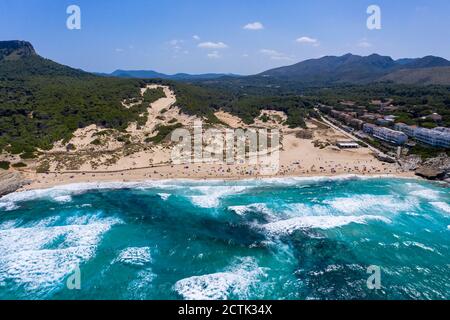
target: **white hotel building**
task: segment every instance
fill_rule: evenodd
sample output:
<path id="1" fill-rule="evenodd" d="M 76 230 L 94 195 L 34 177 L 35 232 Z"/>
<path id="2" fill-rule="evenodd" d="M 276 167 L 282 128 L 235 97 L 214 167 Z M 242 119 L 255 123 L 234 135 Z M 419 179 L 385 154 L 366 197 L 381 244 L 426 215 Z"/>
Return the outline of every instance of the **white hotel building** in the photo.
<path id="1" fill-rule="evenodd" d="M 408 139 L 408 136 L 404 133 L 400 131 L 396 131 L 388 128 L 376 126 L 376 125 L 368 123 L 363 124 L 363 131 L 366 133 L 371 135 L 376 138 L 398 145 L 402 145 L 406 143 Z"/>
<path id="2" fill-rule="evenodd" d="M 387 128 L 383 127 L 377 127 L 373 129 L 373 136 L 376 138 L 392 143 L 399 145 L 402 145 L 406 143 L 408 139 L 408 137 L 405 133 Z"/>
<path id="3" fill-rule="evenodd" d="M 395 129 L 405 133 L 409 136 L 414 138 L 418 141 L 435 147 L 446 148 L 450 148 L 450 128 L 438 127 L 439 128 L 430 129 L 419 127 L 411 126 L 401 123 L 395 125 Z"/>

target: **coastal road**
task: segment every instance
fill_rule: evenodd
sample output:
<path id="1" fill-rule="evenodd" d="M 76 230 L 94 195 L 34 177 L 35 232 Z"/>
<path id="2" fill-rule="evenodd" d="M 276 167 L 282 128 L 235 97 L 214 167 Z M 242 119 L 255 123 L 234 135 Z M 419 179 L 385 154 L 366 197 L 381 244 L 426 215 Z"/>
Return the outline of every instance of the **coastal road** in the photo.
<path id="1" fill-rule="evenodd" d="M 382 151 L 368 144 L 359 138 L 346 131 L 339 127 L 335 125 L 324 117 L 321 112 L 317 109 L 314 110 L 320 115 L 322 121 L 329 126 L 345 135 L 346 136 L 355 141 L 360 142 L 367 146 L 369 149 L 378 154 L 386 156 Z"/>

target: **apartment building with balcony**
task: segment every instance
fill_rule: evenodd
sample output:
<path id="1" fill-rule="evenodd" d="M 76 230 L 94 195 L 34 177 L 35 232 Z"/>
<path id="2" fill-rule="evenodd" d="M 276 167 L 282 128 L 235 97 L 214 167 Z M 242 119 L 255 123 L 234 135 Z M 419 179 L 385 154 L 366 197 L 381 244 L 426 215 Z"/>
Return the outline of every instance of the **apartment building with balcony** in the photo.
<path id="1" fill-rule="evenodd" d="M 437 128 L 433 129 L 421 128 L 417 128 L 415 131 L 415 136 L 414 136 L 416 140 L 421 142 L 435 147 L 444 148 L 450 148 L 450 128 Z"/>
<path id="2" fill-rule="evenodd" d="M 373 136 L 376 138 L 398 145 L 402 145 L 406 143 L 408 139 L 408 137 L 405 133 L 398 131 L 393 130 L 388 128 L 376 126 L 373 130 Z"/>

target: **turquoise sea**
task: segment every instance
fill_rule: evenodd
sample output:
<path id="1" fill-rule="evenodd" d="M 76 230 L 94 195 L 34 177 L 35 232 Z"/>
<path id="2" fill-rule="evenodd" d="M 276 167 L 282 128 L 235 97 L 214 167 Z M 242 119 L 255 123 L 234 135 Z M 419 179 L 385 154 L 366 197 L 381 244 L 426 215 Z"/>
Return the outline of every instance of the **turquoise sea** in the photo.
<path id="1" fill-rule="evenodd" d="M 235 181 L 198 181 L 174 180 L 129 183 L 79 184 L 12 194 L 0 199 L 0 299 L 450 299 L 450 190 L 446 184 L 402 179 L 346 176 L 333 178 L 295 178 Z M 368 266 L 379 266 L 381 289 L 372 290 L 367 287 Z M 79 289 L 66 286 L 79 275 Z"/>

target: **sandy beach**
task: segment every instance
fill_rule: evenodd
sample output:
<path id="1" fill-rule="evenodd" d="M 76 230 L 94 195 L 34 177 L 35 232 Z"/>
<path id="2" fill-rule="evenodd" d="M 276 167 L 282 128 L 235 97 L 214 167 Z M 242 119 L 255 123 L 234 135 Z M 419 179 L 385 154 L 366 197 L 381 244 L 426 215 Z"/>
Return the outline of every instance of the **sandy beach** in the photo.
<path id="1" fill-rule="evenodd" d="M 346 173 L 327 173 L 319 174 L 299 172 L 294 171 L 287 174 L 283 174 L 271 176 L 266 176 L 236 173 L 216 174 L 217 170 L 221 170 L 224 168 L 211 166 L 211 172 L 206 174 L 201 173 L 196 170 L 192 170 L 192 172 L 187 172 L 184 166 L 165 166 L 156 168 L 154 171 L 147 169 L 138 169 L 121 173 L 117 172 L 76 173 L 42 174 L 27 174 L 26 176 L 32 179 L 32 183 L 18 190 L 23 191 L 40 189 L 44 189 L 71 184 L 80 183 L 125 182 L 135 182 L 153 180 L 174 179 L 211 180 L 237 180 L 255 178 L 263 178 L 314 177 L 323 177 L 342 176 Z M 412 173 L 407 172 L 393 173 L 363 173 L 347 172 L 347 174 L 354 175 L 372 177 L 385 176 L 399 178 L 419 178 Z M 180 170 L 186 173 L 180 175 Z"/>
<path id="2" fill-rule="evenodd" d="M 195 122 L 201 119 L 183 114 L 176 105 L 176 96 L 168 86 L 149 85 L 141 91 L 142 95 L 149 89 L 162 88 L 167 96 L 149 105 L 147 123 L 139 128 L 136 123 L 131 123 L 125 134 L 109 130 L 93 125 L 77 130 L 71 140 L 64 145 L 61 141 L 55 144 L 53 149 L 45 152 L 36 160 L 27 161 L 27 167 L 19 170 L 32 183 L 21 189 L 26 190 L 44 188 L 74 183 L 115 181 L 124 182 L 158 179 L 240 179 L 274 177 L 332 176 L 353 174 L 362 176 L 389 175 L 401 177 L 414 177 L 413 173 L 404 170 L 397 164 L 385 163 L 378 160 L 370 149 L 362 147 L 357 149 L 338 149 L 336 142 L 350 139 L 346 134 L 320 121 L 314 120 L 308 121 L 306 129 L 291 129 L 285 126 L 286 115 L 282 112 L 267 110 L 262 110 L 261 114 L 267 119 L 263 123 L 259 116 L 252 125 L 246 125 L 237 117 L 222 111 L 215 114 L 222 124 L 215 127 L 219 130 L 232 129 L 277 129 L 281 135 L 279 153 L 272 161 L 276 161 L 278 169 L 268 174 L 262 174 L 261 162 L 237 161 L 232 163 L 210 162 L 174 164 L 171 157 L 174 144 L 166 140 L 156 145 L 146 143 L 146 139 L 157 135 L 159 126 L 168 126 L 174 123 L 178 123 L 188 130 L 192 130 Z M 46 166 L 45 173 L 37 173 L 42 166 Z M 124 100 L 124 107 L 129 107 Z M 92 143 L 96 138 L 98 143 Z"/>
<path id="3" fill-rule="evenodd" d="M 271 175 L 261 175 L 259 164 L 253 165 L 249 164 L 191 163 L 179 165 L 163 164 L 155 164 L 151 167 L 139 168 L 127 168 L 122 160 L 113 169 L 105 170 L 80 171 L 45 173 L 35 173 L 31 172 L 25 173 L 26 177 L 34 182 L 24 188 L 24 190 L 45 188 L 73 183 L 94 182 L 126 182 L 148 180 L 173 179 L 228 179 L 235 180 L 253 178 L 288 177 L 337 176 L 351 174 L 365 176 L 372 176 L 387 175 L 399 177 L 415 177 L 414 172 L 404 171 L 396 164 L 383 163 L 375 158 L 369 150 L 363 148 L 354 150 L 319 149 L 315 147 L 311 140 L 305 140 L 299 139 L 292 135 L 287 135 L 284 139 L 284 149 L 280 153 L 279 171 Z M 161 154 L 165 154 L 164 149 L 160 149 L 160 158 L 164 158 Z"/>

